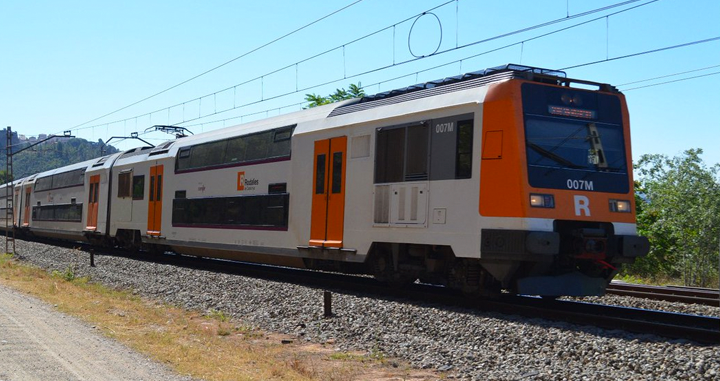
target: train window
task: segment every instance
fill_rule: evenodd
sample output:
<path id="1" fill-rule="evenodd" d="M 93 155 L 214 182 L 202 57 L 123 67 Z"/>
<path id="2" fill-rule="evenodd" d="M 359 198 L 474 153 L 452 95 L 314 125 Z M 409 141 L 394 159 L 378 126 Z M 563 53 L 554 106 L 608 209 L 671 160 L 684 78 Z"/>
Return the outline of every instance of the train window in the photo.
<path id="1" fill-rule="evenodd" d="M 270 147 L 268 155 L 269 158 L 288 156 L 290 155 L 291 143 L 291 138 L 294 127 L 287 127 L 275 130 L 274 133 L 273 143 Z"/>
<path id="2" fill-rule="evenodd" d="M 405 153 L 405 128 L 394 128 L 390 129 L 380 129 L 377 134 L 376 158 L 375 169 L 375 183 L 381 183 L 398 182 L 403 181 L 403 173 Z"/>
<path id="3" fill-rule="evenodd" d="M 278 141 L 276 140 L 270 147 L 268 155 L 269 158 L 281 157 L 290 155 L 291 141 L 288 139 Z"/>
<path id="4" fill-rule="evenodd" d="M 35 183 L 35 191 L 40 191 L 70 187 L 84 185 L 84 177 L 85 169 L 78 169 L 76 170 L 70 171 L 39 178 Z"/>
<path id="5" fill-rule="evenodd" d="M 472 154 L 473 132 L 473 120 L 458 121 L 456 160 L 455 171 L 455 179 L 461 179 L 470 178 L 472 174 Z"/>
<path id="6" fill-rule="evenodd" d="M 53 221 L 76 222 L 80 222 L 82 219 L 82 204 L 64 204 L 40 206 L 33 206 L 32 213 L 33 220 L 42 221 Z"/>
<path id="7" fill-rule="evenodd" d="M 249 162 L 259 162 L 267 159 L 286 158 L 290 157 L 292 133 L 295 125 L 285 127 L 218 141 L 206 143 L 184 148 L 179 151 L 176 164 L 176 170 L 181 171 L 204 168 L 210 168 L 225 165 L 237 165 Z"/>
<path id="8" fill-rule="evenodd" d="M 154 192 L 155 194 L 155 176 L 150 176 L 150 180 L 149 197 L 149 201 L 155 201 Z"/>
<path id="9" fill-rule="evenodd" d="M 274 142 L 278 142 L 290 140 L 293 130 L 293 126 L 289 127 L 287 127 L 279 129 L 276 129 L 274 133 Z"/>
<path id="10" fill-rule="evenodd" d="M 229 140 L 228 145 L 226 151 L 226 162 L 232 163 L 239 162 L 244 162 L 245 158 L 247 146 L 247 142 L 244 137 L 240 137 Z"/>
<path id="11" fill-rule="evenodd" d="M 333 152 L 332 173 L 332 193 L 336 194 L 341 192 L 342 175 L 343 161 L 343 152 Z"/>
<path id="12" fill-rule="evenodd" d="M 117 197 L 122 198 L 131 197 L 131 180 L 132 172 L 128 172 L 120 173 L 118 177 L 118 188 Z M 92 194 L 92 189 L 91 192 Z"/>
<path id="13" fill-rule="evenodd" d="M 278 194 L 225 197 L 201 198 L 195 199 L 179 198 L 173 199 L 173 209 L 172 220 L 173 226 L 188 227 L 234 228 L 253 227 L 261 227 L 286 229 L 288 225 L 288 208 L 289 194 Z"/>
<path id="14" fill-rule="evenodd" d="M 432 120 L 430 133 L 431 139 L 430 155 L 431 159 L 430 168 L 430 180 L 440 180 L 463 179 L 472 177 L 473 141 L 473 120 L 471 114 Z"/>
<path id="15" fill-rule="evenodd" d="M 261 160 L 267 158 L 268 153 L 268 149 L 271 144 L 272 131 L 246 136 L 247 142 L 246 161 L 252 161 Z"/>
<path id="16" fill-rule="evenodd" d="M 183 199 L 186 198 L 186 191 L 184 190 L 180 191 L 180 190 L 176 191 L 175 192 L 175 198 Z"/>
<path id="17" fill-rule="evenodd" d="M 52 189 L 52 176 L 47 176 L 49 177 L 45 177 L 37 179 L 35 183 L 35 191 L 42 191 Z"/>
<path id="18" fill-rule="evenodd" d="M 201 167 L 206 167 L 218 165 L 224 163 L 224 155 L 227 144 L 226 140 L 223 141 L 207 143 L 195 146 L 192 149 L 190 159 L 190 166 L 194 168 Z"/>
<path id="19" fill-rule="evenodd" d="M 407 155 L 405 159 L 405 172 L 404 181 L 413 181 L 428 180 L 428 127 L 426 123 L 421 125 L 413 126 L 407 128 Z"/>
<path id="20" fill-rule="evenodd" d="M 190 168 L 190 155 L 191 149 L 190 147 L 186 147 L 181 149 L 180 150 L 178 154 L 177 167 L 178 170 L 186 169 Z"/>
<path id="21" fill-rule="evenodd" d="M 161 201 L 162 199 L 162 176 L 163 175 L 159 174 L 157 176 L 157 190 L 156 201 Z"/>
<path id="22" fill-rule="evenodd" d="M 321 154 L 317 156 L 316 170 L 315 177 L 315 194 L 324 194 L 325 192 L 324 188 L 325 184 L 326 154 Z"/>
<path id="23" fill-rule="evenodd" d="M 139 175 L 133 176 L 132 183 L 132 196 L 133 200 L 142 200 L 144 197 L 144 181 L 145 175 Z"/>

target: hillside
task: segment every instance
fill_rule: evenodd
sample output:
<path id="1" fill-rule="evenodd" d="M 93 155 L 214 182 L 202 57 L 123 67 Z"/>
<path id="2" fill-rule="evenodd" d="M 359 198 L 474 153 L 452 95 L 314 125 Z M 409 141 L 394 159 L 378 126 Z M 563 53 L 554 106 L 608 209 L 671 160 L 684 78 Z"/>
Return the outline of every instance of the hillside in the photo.
<path id="1" fill-rule="evenodd" d="M 40 172 L 114 153 L 119 151 L 114 147 L 106 145 L 101 141 L 92 142 L 79 138 L 53 139 L 15 155 L 13 159 L 14 175 L 16 179 Z M 6 129 L 1 129 L 0 134 L 0 170 L 4 173 L 6 166 Z M 13 153 L 27 146 L 30 142 L 21 142 L 18 138 L 17 132 L 13 131 L 12 143 Z"/>

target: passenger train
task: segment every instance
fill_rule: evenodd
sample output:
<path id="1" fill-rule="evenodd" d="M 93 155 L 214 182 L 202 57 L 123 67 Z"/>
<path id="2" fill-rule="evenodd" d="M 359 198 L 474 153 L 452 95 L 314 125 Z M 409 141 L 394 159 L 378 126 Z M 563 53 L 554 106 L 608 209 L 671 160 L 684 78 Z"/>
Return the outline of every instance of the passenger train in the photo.
<path id="1" fill-rule="evenodd" d="M 628 109 L 623 95 L 611 85 L 567 78 L 564 72 L 516 65 L 507 65 L 314 108 L 174 140 L 154 147 L 141 147 L 29 176 L 1 186 L 2 206 L 14 205 L 12 219 L 16 233 L 146 250 L 169 251 L 187 255 L 354 273 L 368 273 L 394 286 L 421 280 L 476 294 L 501 292 L 550 296 L 602 295 L 620 266 L 648 253 L 648 240 L 636 234 Z"/>

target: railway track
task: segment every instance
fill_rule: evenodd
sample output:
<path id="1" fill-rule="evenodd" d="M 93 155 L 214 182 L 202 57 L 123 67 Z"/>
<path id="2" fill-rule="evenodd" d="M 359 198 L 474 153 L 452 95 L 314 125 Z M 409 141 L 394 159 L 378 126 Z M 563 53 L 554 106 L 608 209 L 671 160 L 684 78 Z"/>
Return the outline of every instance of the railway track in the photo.
<path id="1" fill-rule="evenodd" d="M 607 294 L 612 294 L 626 296 L 632 296 L 642 298 L 675 302 L 700 304 L 714 306 L 720 306 L 720 291 L 711 289 L 686 287 L 672 286 L 655 286 L 632 284 L 620 282 L 612 282 L 607 289 Z"/>
<path id="2" fill-rule="evenodd" d="M 247 276 L 274 281 L 287 282 L 339 293 L 348 293 L 423 305 L 428 304 L 465 308 L 471 311 L 482 311 L 568 322 L 580 325 L 598 327 L 611 330 L 622 330 L 644 334 L 652 334 L 670 338 L 691 340 L 702 343 L 720 344 L 720 318 L 650 310 L 559 300 L 550 300 L 533 297 L 504 295 L 500 298 L 486 299 L 464 296 L 441 287 L 422 284 L 416 284 L 403 288 L 393 288 L 381 284 L 369 277 L 270 266 L 222 260 L 200 258 L 170 254 L 134 255 L 122 250 L 102 250 L 90 248 L 100 255 L 120 256 L 190 268 Z M 58 245 L 78 248 L 78 244 L 65 243 Z M 319 297 L 318 305 L 324 301 Z"/>

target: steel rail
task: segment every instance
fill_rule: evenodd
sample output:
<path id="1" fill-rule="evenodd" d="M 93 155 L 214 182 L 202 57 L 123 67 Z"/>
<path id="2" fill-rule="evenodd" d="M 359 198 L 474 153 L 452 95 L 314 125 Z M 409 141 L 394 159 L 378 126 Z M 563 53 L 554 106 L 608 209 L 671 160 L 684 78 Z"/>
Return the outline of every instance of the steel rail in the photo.
<path id="1" fill-rule="evenodd" d="M 621 330 L 644 334 L 652 334 L 669 338 L 691 340 L 699 343 L 720 344 L 720 318 L 704 316 L 571 301 L 542 299 L 537 297 L 502 295 L 497 298 L 468 297 L 439 286 L 416 284 L 401 288 L 384 286 L 370 277 L 255 264 L 172 254 L 157 254 L 143 253 L 139 255 L 116 249 L 108 249 L 44 239 L 32 240 L 58 246 L 78 248 L 85 251 L 93 251 L 98 255 L 116 256 L 150 262 L 167 264 L 194 269 L 246 276 L 277 282 L 285 282 L 349 295 L 370 296 L 375 298 L 419 305 L 436 305 L 480 311 L 567 322 L 587 326 L 594 326 L 610 330 Z M 323 293 L 318 292 L 318 309 L 322 309 Z"/>
<path id="2" fill-rule="evenodd" d="M 631 296 L 648 299 L 669 301 L 673 302 L 690 303 L 700 304 L 720 307 L 720 291 L 711 289 L 686 287 L 666 286 L 656 286 L 632 284 L 620 282 L 612 282 L 607 288 L 607 294 L 612 294 L 626 296 Z"/>

